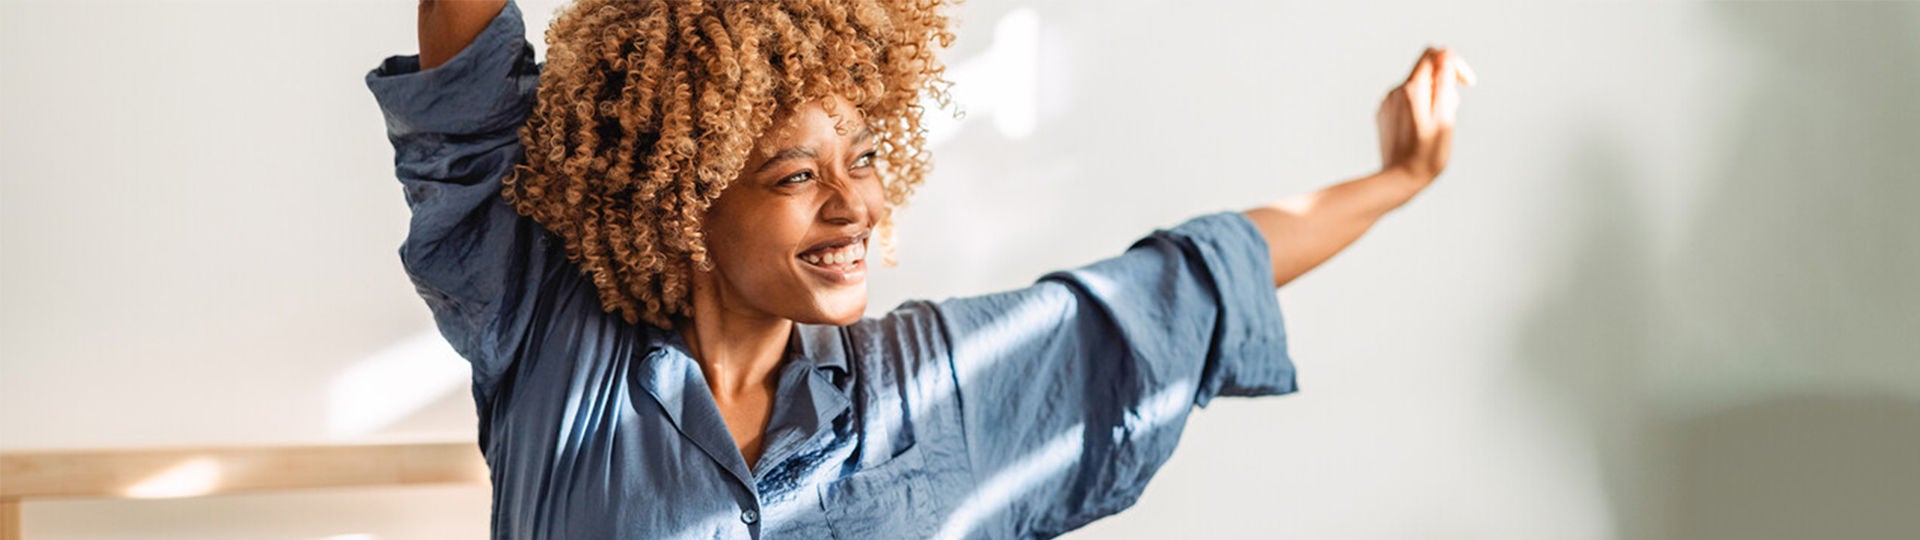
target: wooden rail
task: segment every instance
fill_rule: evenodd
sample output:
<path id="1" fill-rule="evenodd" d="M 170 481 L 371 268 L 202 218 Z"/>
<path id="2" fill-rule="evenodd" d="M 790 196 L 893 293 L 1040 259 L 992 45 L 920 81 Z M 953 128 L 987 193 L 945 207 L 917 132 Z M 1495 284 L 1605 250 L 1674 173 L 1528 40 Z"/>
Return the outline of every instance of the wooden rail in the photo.
<path id="1" fill-rule="evenodd" d="M 169 498 L 337 487 L 368 487 L 431 484 L 489 483 L 488 468 L 476 445 L 470 442 L 444 443 L 262 447 L 221 447 L 114 450 L 37 451 L 0 454 L 0 540 L 20 540 L 22 501 L 57 498 Z"/>

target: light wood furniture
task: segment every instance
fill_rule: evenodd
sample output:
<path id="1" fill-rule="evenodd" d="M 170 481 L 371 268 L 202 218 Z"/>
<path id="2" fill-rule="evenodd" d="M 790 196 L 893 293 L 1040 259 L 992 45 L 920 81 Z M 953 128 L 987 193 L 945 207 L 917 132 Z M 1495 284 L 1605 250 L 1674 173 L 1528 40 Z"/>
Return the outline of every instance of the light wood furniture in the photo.
<path id="1" fill-rule="evenodd" d="M 44 451 L 0 453 L 0 540 L 21 539 L 21 504 L 27 500 L 61 498 L 168 498 L 338 487 L 369 487 L 429 484 L 489 483 L 488 467 L 474 442 L 266 447 L 216 447 L 156 449 Z"/>

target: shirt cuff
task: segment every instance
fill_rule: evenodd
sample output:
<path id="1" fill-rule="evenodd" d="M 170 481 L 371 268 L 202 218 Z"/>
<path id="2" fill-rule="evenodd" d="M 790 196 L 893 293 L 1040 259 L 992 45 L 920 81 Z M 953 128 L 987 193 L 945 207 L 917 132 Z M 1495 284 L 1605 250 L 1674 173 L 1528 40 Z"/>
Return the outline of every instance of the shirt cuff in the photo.
<path id="1" fill-rule="evenodd" d="M 525 37 L 521 12 L 514 1 L 509 1 L 489 24 L 472 42 L 444 64 L 422 71 L 418 54 L 390 56 L 365 75 L 365 81 L 383 112 L 391 137 L 424 133 L 451 134 L 480 134 L 515 128 L 523 124 L 531 108 L 541 66 L 535 62 L 535 53 Z"/>
<path id="2" fill-rule="evenodd" d="M 1287 347 L 1287 336 L 1275 286 L 1269 248 L 1263 235 L 1245 215 L 1238 212 L 1221 212 L 1194 218 L 1165 232 L 1186 238 L 1198 249 L 1219 296 L 1220 309 L 1214 335 L 1195 400 L 1196 405 L 1204 406 L 1215 396 L 1261 396 L 1287 394 L 1297 391 L 1294 365 Z"/>

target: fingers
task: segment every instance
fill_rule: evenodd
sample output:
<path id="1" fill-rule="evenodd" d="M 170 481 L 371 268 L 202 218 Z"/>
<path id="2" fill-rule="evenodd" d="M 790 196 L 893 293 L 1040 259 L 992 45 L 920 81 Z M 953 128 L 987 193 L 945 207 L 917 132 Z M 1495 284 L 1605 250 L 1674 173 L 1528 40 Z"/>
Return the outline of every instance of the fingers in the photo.
<path id="1" fill-rule="evenodd" d="M 1428 80 L 1432 77 L 1433 72 L 1435 68 L 1433 61 L 1439 50 L 1433 47 L 1427 47 L 1417 61 L 1411 72 L 1403 85 L 1408 86 L 1414 85 L 1418 82 Z"/>
<path id="2" fill-rule="evenodd" d="M 1432 122 L 1434 94 L 1432 80 L 1438 70 L 1435 60 L 1439 50 L 1429 46 L 1424 53 L 1406 82 L 1399 88 L 1410 103 L 1411 112 L 1417 129 L 1425 130 Z"/>
<path id="3" fill-rule="evenodd" d="M 1434 105 L 1434 115 L 1437 119 L 1432 166 L 1432 171 L 1436 176 L 1446 168 L 1452 149 L 1454 132 L 1460 100 L 1460 85 L 1472 85 L 1477 79 L 1457 52 L 1442 47 L 1436 60 L 1439 65 L 1434 77 L 1435 92 Z"/>
<path id="4" fill-rule="evenodd" d="M 1477 77 L 1473 71 L 1463 58 L 1459 57 L 1456 52 L 1453 58 L 1459 82 L 1467 86 L 1473 86 L 1477 81 Z"/>
<path id="5" fill-rule="evenodd" d="M 1459 65 L 1458 57 L 1449 51 L 1443 51 L 1441 61 L 1442 65 L 1435 78 L 1435 92 L 1433 104 L 1434 110 L 1434 116 L 1438 118 L 1443 128 L 1454 123 L 1460 100 L 1458 81 L 1458 72 L 1455 67 Z"/>
<path id="6" fill-rule="evenodd" d="M 1471 86 L 1477 82 L 1477 76 L 1458 53 L 1446 46 L 1426 48 L 1406 81 L 1400 87 L 1416 105 L 1414 113 L 1423 120 L 1437 120 L 1444 125 L 1454 121 L 1460 100 L 1459 85 Z"/>
<path id="7" fill-rule="evenodd" d="M 1453 145 L 1454 126 L 1461 101 L 1461 87 L 1477 84 L 1477 76 L 1460 55 L 1446 46 L 1426 48 L 1405 81 L 1388 93 L 1376 118 L 1381 131 L 1381 149 L 1383 166 L 1407 166 L 1424 174 L 1436 175 L 1445 168 Z"/>
<path id="8" fill-rule="evenodd" d="M 1462 84 L 1472 87 L 1477 81 L 1477 76 L 1460 55 L 1449 47 L 1427 47 L 1402 85 L 1409 84 L 1435 77 L 1435 71 L 1452 71 L 1452 75 Z"/>

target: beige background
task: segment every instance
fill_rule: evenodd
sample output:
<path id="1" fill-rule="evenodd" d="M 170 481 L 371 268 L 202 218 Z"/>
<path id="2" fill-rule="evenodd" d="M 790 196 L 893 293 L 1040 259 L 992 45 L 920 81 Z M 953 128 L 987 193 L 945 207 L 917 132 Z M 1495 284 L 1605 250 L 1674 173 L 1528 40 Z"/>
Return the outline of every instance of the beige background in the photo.
<path id="1" fill-rule="evenodd" d="M 940 129 L 937 174 L 902 216 L 902 266 L 872 276 L 873 314 L 909 299 L 974 294 L 1021 286 L 1043 273 L 1116 254 L 1136 237 L 1200 213 L 1240 208 L 1363 174 L 1377 165 L 1372 108 L 1428 43 L 1451 44 L 1474 64 L 1483 85 L 1466 91 L 1453 165 L 1437 183 L 1342 254 L 1279 292 L 1304 391 L 1292 397 L 1219 401 L 1191 421 L 1181 447 L 1136 507 L 1071 535 L 1080 538 L 1893 538 L 1920 526 L 1920 230 L 1920 3 L 1636 3 L 1017 2 L 972 0 L 961 9 L 961 38 L 951 56 L 967 118 Z M 407 218 L 378 111 L 361 78 L 385 56 L 416 51 L 412 2 L 5 1 L 0 12 L 0 450 L 470 439 L 476 426 L 462 362 L 447 351 L 397 263 Z M 487 533 L 487 490 L 452 487 L 135 501 L 44 501 L 24 505 L 27 538 L 463 538 Z M 556 2 L 524 1 L 536 47 Z"/>

